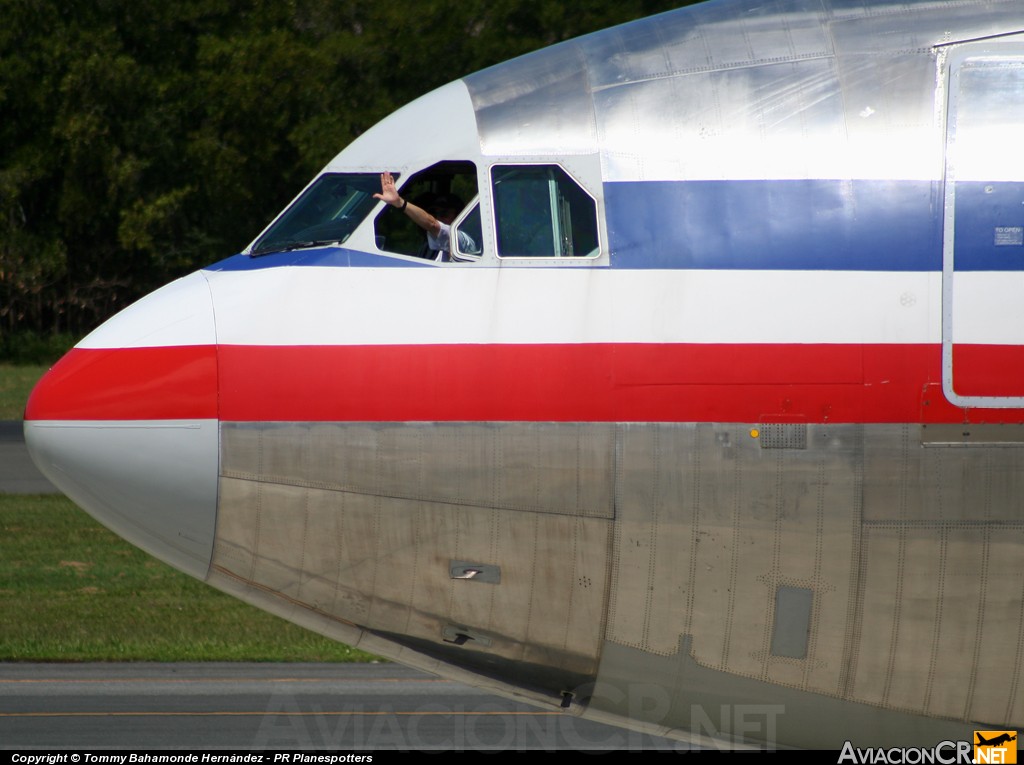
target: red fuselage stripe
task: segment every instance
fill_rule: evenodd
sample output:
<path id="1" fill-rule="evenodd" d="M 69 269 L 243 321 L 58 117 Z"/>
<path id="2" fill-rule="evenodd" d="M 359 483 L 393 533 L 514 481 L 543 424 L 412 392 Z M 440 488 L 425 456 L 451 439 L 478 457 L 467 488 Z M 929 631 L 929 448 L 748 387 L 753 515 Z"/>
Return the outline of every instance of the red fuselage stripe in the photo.
<path id="1" fill-rule="evenodd" d="M 211 419 L 217 417 L 217 350 L 215 346 L 176 346 L 172 347 L 112 349 L 72 349 L 38 383 L 28 401 L 25 414 L 26 420 L 110 420 Z"/>
<path id="2" fill-rule="evenodd" d="M 621 421 L 712 422 L 1024 422 L 1024 410 L 963 409 L 949 405 L 941 391 L 941 348 L 937 345 L 801 345 L 585 344 L 581 345 L 248 346 L 205 346 L 101 350 L 74 349 L 43 379 L 30 400 L 26 417 L 37 420 L 120 420 L 214 418 L 230 421 Z M 1024 384 L 1024 348 L 974 345 L 957 350 L 957 388 L 963 394 L 1021 395 Z"/>

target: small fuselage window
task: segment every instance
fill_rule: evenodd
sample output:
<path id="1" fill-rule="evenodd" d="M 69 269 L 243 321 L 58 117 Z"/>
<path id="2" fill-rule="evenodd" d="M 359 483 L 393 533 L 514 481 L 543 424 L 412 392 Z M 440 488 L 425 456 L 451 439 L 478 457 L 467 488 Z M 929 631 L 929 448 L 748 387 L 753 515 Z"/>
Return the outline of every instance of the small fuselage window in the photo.
<path id="1" fill-rule="evenodd" d="M 376 203 L 373 194 L 380 191 L 380 175 L 375 173 L 343 174 L 329 173 L 321 176 L 282 214 L 254 244 L 251 250 L 253 256 L 284 251 L 343 243 L 372 210 Z"/>
<path id="2" fill-rule="evenodd" d="M 495 165 L 491 171 L 491 177 L 496 225 L 495 230 L 499 257 L 558 258 L 596 257 L 599 253 L 597 206 L 594 199 L 558 165 Z"/>
<path id="3" fill-rule="evenodd" d="M 477 201 L 464 216 L 453 225 L 456 235 L 452 240 L 452 259 L 456 261 L 471 262 L 479 260 L 481 256 L 483 238 L 480 206 Z"/>

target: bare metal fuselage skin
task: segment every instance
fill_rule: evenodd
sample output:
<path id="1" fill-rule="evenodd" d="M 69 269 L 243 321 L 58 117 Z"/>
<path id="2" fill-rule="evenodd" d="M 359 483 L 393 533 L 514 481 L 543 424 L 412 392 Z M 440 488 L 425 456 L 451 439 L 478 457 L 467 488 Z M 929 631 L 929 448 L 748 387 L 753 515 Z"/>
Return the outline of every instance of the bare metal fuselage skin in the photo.
<path id="1" fill-rule="evenodd" d="M 803 747 L 926 746 L 1024 726 L 1024 294 L 1024 15 L 1020 2 L 756 2 L 714 1 L 586 37 L 471 75 L 401 110 L 342 152 L 324 173 L 416 172 L 445 160 L 472 163 L 478 175 L 481 253 L 465 262 L 431 263 L 387 251 L 372 213 L 339 245 L 227 259 L 155 293 L 93 333 L 42 381 L 28 408 L 25 434 L 40 468 L 75 501 L 130 540 L 217 588 L 339 640 L 417 667 L 588 717 L 703 742 Z M 594 201 L 599 246 L 585 257 L 512 257 L 502 253 L 501 168 L 562 167 Z"/>

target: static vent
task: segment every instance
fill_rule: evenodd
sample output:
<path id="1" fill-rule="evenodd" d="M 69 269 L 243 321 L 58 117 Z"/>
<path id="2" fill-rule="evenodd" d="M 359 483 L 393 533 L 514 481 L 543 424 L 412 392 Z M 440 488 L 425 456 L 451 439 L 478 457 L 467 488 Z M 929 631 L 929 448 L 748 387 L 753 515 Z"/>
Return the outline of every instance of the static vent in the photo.
<path id="1" fill-rule="evenodd" d="M 796 424 L 768 423 L 760 426 L 760 444 L 762 449 L 807 449 L 807 424 Z"/>

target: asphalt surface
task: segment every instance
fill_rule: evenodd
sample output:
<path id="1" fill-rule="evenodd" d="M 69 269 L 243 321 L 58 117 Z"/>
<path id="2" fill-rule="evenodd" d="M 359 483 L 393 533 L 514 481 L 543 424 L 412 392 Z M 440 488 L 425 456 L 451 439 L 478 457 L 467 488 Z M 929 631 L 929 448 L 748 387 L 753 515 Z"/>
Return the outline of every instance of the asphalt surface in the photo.
<path id="1" fill-rule="evenodd" d="M 0 494 L 28 494 L 57 493 L 57 489 L 37 470 L 26 449 L 23 436 L 22 421 L 0 421 Z"/>
<path id="2" fill-rule="evenodd" d="M 565 713 L 534 708 L 393 664 L 174 664 L 91 663 L 85 664 L 0 664 L 0 750 L 42 749 L 87 752 L 106 749 L 130 750 L 361 751 L 629 751 L 684 750 L 686 745 L 579 719 Z"/>

